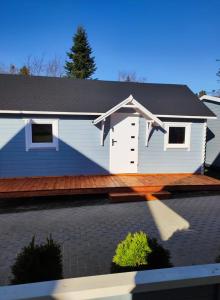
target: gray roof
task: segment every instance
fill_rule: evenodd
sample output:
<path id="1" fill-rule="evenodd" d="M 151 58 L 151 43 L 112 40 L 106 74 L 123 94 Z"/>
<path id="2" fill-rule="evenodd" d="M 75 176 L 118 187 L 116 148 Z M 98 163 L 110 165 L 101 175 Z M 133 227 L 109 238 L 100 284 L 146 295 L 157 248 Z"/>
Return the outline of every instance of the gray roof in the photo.
<path id="1" fill-rule="evenodd" d="M 0 110 L 39 111 L 62 112 L 79 112 L 104 113 L 125 99 L 131 94 L 139 102 L 154 114 L 159 115 L 201 116 L 215 116 L 196 96 L 186 85 L 141 83 L 92 80 L 75 80 L 67 78 L 59 78 L 34 76 L 10 75 L 0 74 Z"/>

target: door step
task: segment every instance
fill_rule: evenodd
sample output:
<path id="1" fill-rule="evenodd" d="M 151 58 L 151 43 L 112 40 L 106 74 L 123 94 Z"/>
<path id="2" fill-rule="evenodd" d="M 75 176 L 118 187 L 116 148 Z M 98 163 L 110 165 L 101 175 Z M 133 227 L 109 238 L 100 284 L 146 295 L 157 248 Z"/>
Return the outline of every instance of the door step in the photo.
<path id="1" fill-rule="evenodd" d="M 147 199 L 148 201 L 155 200 L 163 200 L 170 199 L 171 197 L 171 193 L 167 191 L 159 191 L 161 192 L 156 192 L 148 193 L 147 195 L 148 199 Z"/>
<path id="2" fill-rule="evenodd" d="M 119 193 L 110 193 L 108 194 L 110 202 L 114 203 L 125 202 L 145 201 L 159 200 L 163 200 L 168 199 L 171 197 L 171 193 L 167 191 L 159 191 L 161 192 L 136 193 L 138 192 Z"/>

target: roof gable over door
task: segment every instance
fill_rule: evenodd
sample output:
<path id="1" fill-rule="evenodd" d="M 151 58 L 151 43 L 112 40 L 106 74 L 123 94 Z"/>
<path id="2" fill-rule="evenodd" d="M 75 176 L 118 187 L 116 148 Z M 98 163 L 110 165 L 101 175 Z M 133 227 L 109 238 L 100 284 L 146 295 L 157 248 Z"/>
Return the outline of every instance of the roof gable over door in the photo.
<path id="1" fill-rule="evenodd" d="M 110 109 L 106 112 L 104 113 L 93 121 L 93 125 L 94 123 L 95 125 L 104 120 L 111 115 L 117 111 L 122 108 L 131 108 L 135 110 L 135 111 L 139 113 L 147 119 L 148 119 L 155 123 L 155 124 L 160 126 L 163 127 L 163 122 L 153 114 L 146 108 L 136 100 L 134 99 L 132 95 L 130 95 L 130 96 Z"/>

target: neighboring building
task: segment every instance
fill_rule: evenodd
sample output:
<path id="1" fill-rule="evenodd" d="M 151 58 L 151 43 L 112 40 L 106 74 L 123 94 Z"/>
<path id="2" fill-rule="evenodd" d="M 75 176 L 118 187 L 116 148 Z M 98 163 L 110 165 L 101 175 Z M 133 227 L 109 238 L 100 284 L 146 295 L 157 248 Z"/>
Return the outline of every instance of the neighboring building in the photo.
<path id="1" fill-rule="evenodd" d="M 96 80 L 76 80 L 65 78 L 57 78 L 11 75 L 0 75 L 0 177 L 95 174 L 122 173 L 195 173 L 203 171 L 206 137 L 206 121 L 216 118 L 214 113 L 201 102 L 187 86 L 183 85 L 100 81 Z"/>
<path id="2" fill-rule="evenodd" d="M 209 119 L 207 123 L 207 138 L 206 153 L 206 157 L 205 161 L 207 166 L 210 166 L 216 168 L 220 168 L 220 98 L 218 97 L 211 96 L 207 95 L 205 95 L 200 98 L 205 105 L 211 110 L 212 110 L 217 117 L 217 119 Z"/>

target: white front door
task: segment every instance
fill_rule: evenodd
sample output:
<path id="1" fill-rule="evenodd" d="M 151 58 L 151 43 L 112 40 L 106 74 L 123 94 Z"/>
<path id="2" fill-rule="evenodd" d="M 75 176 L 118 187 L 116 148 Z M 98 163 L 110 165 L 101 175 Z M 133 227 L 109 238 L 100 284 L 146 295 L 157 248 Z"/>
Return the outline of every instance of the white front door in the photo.
<path id="1" fill-rule="evenodd" d="M 139 117 L 138 115 L 123 113 L 116 113 L 111 116 L 110 143 L 110 173 L 137 173 L 138 159 L 138 145 L 139 123 Z"/>

